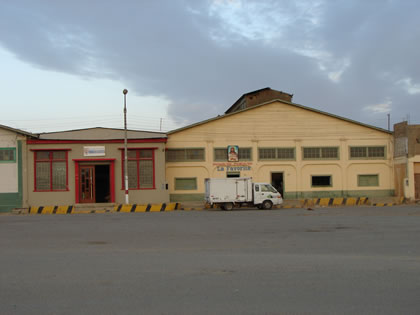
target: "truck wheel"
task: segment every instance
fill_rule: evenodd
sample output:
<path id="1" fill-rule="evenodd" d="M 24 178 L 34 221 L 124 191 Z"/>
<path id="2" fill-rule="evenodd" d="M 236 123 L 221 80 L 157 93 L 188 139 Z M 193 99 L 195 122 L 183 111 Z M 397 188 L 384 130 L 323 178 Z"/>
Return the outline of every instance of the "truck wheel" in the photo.
<path id="1" fill-rule="evenodd" d="M 273 205 L 271 201 L 267 200 L 265 200 L 262 204 L 262 209 L 269 210 L 271 209 Z"/>
<path id="2" fill-rule="evenodd" d="M 233 209 L 233 203 L 224 203 L 223 208 L 224 210 L 229 211 Z"/>

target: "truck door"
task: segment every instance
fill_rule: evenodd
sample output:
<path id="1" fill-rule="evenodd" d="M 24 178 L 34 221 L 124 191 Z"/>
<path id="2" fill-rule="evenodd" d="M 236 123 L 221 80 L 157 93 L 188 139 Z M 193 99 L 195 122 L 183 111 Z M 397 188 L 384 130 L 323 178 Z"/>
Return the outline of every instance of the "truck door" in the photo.
<path id="1" fill-rule="evenodd" d="M 263 202 L 265 200 L 271 200 L 275 205 L 277 201 L 273 199 L 277 199 L 278 193 L 271 185 L 267 184 L 256 184 L 255 186 L 254 199 L 254 204 L 259 204 Z"/>
<path id="2" fill-rule="evenodd" d="M 254 184 L 254 204 L 258 204 L 262 203 L 264 199 L 263 200 L 263 195 L 260 188 L 260 184 Z"/>

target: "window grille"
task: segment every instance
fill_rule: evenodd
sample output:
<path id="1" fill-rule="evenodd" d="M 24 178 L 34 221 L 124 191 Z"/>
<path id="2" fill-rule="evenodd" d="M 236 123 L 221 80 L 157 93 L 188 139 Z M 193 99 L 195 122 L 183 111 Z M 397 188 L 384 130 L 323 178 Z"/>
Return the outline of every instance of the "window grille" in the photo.
<path id="1" fill-rule="evenodd" d="M 166 154 L 166 161 L 169 162 L 177 162 L 198 161 L 204 161 L 205 159 L 205 152 L 204 148 L 184 148 L 182 149 L 167 149 Z"/>
<path id="2" fill-rule="evenodd" d="M 35 191 L 59 191 L 66 190 L 68 181 L 67 176 L 67 151 L 35 151 Z"/>
<path id="3" fill-rule="evenodd" d="M 384 159 L 385 157 L 385 146 L 361 146 L 359 147 L 350 147 L 350 158 L 357 159 L 359 158 L 364 159 L 368 158 L 369 159 Z"/>
<path id="4" fill-rule="evenodd" d="M 0 163 L 5 162 L 15 162 L 16 160 L 16 149 L 14 148 L 0 148 Z"/>
<path id="5" fill-rule="evenodd" d="M 147 189 L 155 189 L 154 174 L 154 150 L 150 149 L 129 149 L 127 153 L 128 158 L 128 162 L 127 166 L 128 170 L 128 188 L 132 190 Z M 123 166 L 122 172 L 124 178 L 124 162 L 122 162 Z M 122 160 L 124 161 L 124 156 L 124 151 L 122 151 Z M 125 181 L 123 179 L 123 189 L 125 185 Z"/>
<path id="6" fill-rule="evenodd" d="M 262 160 L 294 160 L 295 158 L 295 148 L 259 148 L 259 159 Z"/>
<path id="7" fill-rule="evenodd" d="M 339 157 L 339 152 L 337 147 L 305 147 L 307 148 L 303 148 L 303 159 L 338 159 Z"/>

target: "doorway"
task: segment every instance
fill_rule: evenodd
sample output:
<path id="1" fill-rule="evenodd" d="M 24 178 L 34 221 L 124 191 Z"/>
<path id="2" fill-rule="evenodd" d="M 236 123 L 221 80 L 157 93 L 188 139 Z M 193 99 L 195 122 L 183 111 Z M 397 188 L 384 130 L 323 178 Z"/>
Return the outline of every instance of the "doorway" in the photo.
<path id="1" fill-rule="evenodd" d="M 284 198 L 284 188 L 283 173 L 271 173 L 271 183 L 274 188 L 280 193 L 283 198 Z"/>
<path id="2" fill-rule="evenodd" d="M 79 203 L 106 203 L 111 201 L 111 196 L 110 165 L 106 164 L 100 164 L 96 165 L 80 165 L 79 172 Z"/>
<path id="3" fill-rule="evenodd" d="M 415 174 L 415 199 L 418 200 L 420 199 L 420 174 Z"/>

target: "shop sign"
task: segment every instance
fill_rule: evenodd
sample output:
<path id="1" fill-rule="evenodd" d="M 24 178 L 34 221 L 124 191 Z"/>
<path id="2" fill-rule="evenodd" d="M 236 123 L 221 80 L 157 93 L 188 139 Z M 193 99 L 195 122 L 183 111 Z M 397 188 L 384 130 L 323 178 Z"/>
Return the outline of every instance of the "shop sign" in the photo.
<path id="1" fill-rule="evenodd" d="M 250 171 L 252 168 L 252 162 L 246 162 L 228 163 L 230 162 L 225 163 L 221 162 L 222 163 L 213 163 L 214 166 L 216 166 L 216 171 L 239 172 L 237 171 Z"/>
<path id="2" fill-rule="evenodd" d="M 105 156 L 105 146 L 86 146 L 84 147 L 83 148 L 84 156 Z"/>

